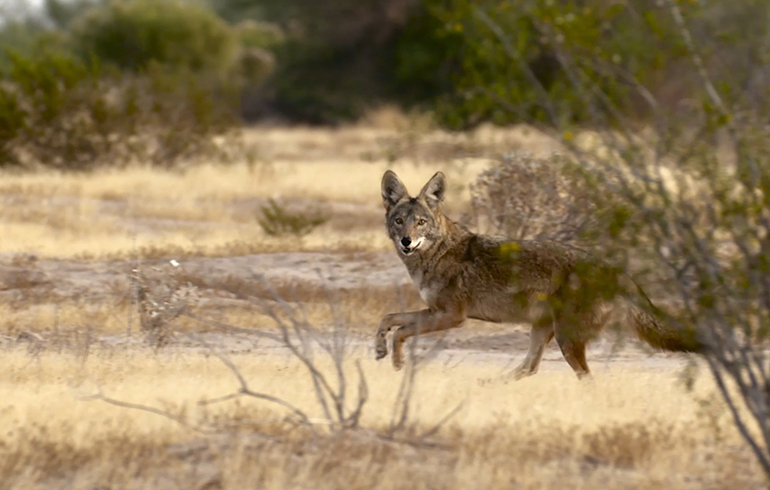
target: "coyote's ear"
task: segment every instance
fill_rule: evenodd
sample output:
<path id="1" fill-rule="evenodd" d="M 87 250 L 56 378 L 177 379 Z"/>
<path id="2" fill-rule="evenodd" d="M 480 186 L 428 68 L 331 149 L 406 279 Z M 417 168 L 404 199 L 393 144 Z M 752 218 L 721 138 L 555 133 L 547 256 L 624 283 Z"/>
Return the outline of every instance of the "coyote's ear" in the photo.
<path id="1" fill-rule="evenodd" d="M 381 192 L 384 206 L 386 210 L 389 210 L 403 199 L 408 197 L 408 192 L 403 184 L 393 171 L 387 170 L 383 176 L 381 186 Z"/>
<path id="2" fill-rule="evenodd" d="M 423 198 L 431 209 L 437 211 L 444 197 L 446 189 L 446 182 L 444 174 L 439 171 L 428 181 L 420 192 L 419 197 Z"/>

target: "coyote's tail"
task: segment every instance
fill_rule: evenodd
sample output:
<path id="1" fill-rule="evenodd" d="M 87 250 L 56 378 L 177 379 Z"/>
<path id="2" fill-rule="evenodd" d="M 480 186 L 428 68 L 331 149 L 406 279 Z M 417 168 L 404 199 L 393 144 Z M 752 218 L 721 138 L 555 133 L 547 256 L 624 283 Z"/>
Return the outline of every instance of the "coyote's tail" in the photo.
<path id="1" fill-rule="evenodd" d="M 664 313 L 654 305 L 638 284 L 635 284 L 638 294 L 641 299 L 642 304 L 632 304 L 630 314 L 630 320 L 639 337 L 653 347 L 668 351 L 702 353 L 706 352 L 706 346 L 699 337 L 696 331 L 692 329 L 680 329 L 671 327 L 664 322 Z"/>

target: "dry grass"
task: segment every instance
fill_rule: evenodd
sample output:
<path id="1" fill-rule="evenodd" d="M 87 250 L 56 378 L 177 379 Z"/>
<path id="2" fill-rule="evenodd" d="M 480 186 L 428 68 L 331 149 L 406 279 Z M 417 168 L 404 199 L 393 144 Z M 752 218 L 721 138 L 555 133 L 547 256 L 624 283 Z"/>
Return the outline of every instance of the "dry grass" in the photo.
<path id="1" fill-rule="evenodd" d="M 500 152 L 518 148 L 544 152 L 554 144 L 526 127 L 503 130 L 484 128 L 469 134 L 451 134 L 405 120 L 373 127 L 360 126 L 336 130 L 265 128 L 250 129 L 245 138 L 259 155 L 259 160 L 225 165 L 214 162 L 176 171 L 139 167 L 82 174 L 48 172 L 19 174 L 6 172 L 0 175 L 0 253 L 33 253 L 42 257 L 79 258 L 127 257 L 138 250 L 150 257 L 175 254 L 192 255 L 229 255 L 254 252 L 337 249 L 352 250 L 385 250 L 389 246 L 382 230 L 379 182 L 385 168 L 395 169 L 413 193 L 438 169 L 450 176 L 450 211 L 456 213 L 464 209 L 469 199 L 467 184 Z M 267 237 L 256 221 L 268 197 L 313 208 L 318 202 L 331 209 L 331 220 L 304 239 Z"/>
<path id="2" fill-rule="evenodd" d="M 4 175 L 0 190 L 3 207 L 0 213 L 0 231 L 6 239 L 0 245 L 0 253 L 34 253 L 44 257 L 89 257 L 126 256 L 138 249 L 179 251 L 185 254 L 231 254 L 249 244 L 252 250 L 316 250 L 332 248 L 367 250 L 384 250 L 388 242 L 382 232 L 379 202 L 379 179 L 386 166 L 360 163 L 313 162 L 309 163 L 272 163 L 273 171 L 252 170 L 246 164 L 228 167 L 212 166 L 197 167 L 182 174 L 141 168 L 83 175 Z M 309 206 L 319 202 L 340 204 L 331 208 L 331 220 L 308 237 L 274 238 L 266 235 L 256 222 L 266 198 L 287 200 L 301 200 Z M 405 165 L 401 170 L 412 182 L 415 192 L 434 170 Z M 456 183 L 469 181 L 480 166 L 476 165 L 457 172 Z"/>
<path id="3" fill-rule="evenodd" d="M 600 371 L 594 384 L 578 383 L 569 372 L 544 372 L 524 382 L 507 384 L 499 376 L 499 368 L 467 363 L 450 369 L 435 361 L 420 371 L 414 401 L 415 430 L 429 427 L 459 403 L 465 403 L 453 420 L 433 438 L 442 448 L 420 448 L 386 442 L 362 432 L 314 437 L 290 430 L 280 421 L 281 411 L 259 401 L 228 402 L 203 409 L 196 402 L 236 390 L 235 380 L 215 357 L 178 352 L 158 355 L 124 350 L 95 352 L 86 359 L 69 354 L 43 353 L 34 358 L 17 350 L 6 350 L 0 380 L 0 419 L 5 435 L 0 446 L 0 481 L 15 488 L 169 488 L 331 488 L 549 488 L 557 484 L 560 488 L 760 488 L 764 481 L 721 407 L 711 409 L 716 416 L 706 417 L 696 400 L 711 394 L 712 387 L 703 379 L 696 384 L 695 395 L 685 392 L 672 373 L 617 367 Z M 278 395 L 318 417 L 321 413 L 308 394 L 312 388 L 300 365 L 283 355 L 232 355 L 253 389 Z M 390 367 L 356 351 L 352 358 L 360 358 L 370 386 L 371 398 L 364 412 L 364 425 L 376 431 L 387 426 L 401 378 Z M 227 422 L 232 428 L 220 437 L 204 437 L 156 415 L 78 398 L 93 391 L 98 384 L 111 397 L 168 409 L 192 422 L 201 420 Z M 281 444 L 252 435 L 255 430 L 289 439 Z"/>

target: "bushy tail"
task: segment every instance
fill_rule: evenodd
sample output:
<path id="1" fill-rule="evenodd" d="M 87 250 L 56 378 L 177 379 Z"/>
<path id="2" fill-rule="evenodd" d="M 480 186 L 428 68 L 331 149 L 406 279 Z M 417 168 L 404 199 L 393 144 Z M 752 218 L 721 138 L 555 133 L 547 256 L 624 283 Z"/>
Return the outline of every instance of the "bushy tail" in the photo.
<path id="1" fill-rule="evenodd" d="M 706 352 L 706 345 L 699 338 L 697 331 L 690 329 L 675 328 L 664 322 L 665 314 L 655 306 L 640 287 L 636 285 L 637 292 L 641 298 L 642 305 L 635 304 L 631 307 L 630 320 L 639 337 L 653 347 L 668 351 L 702 353 Z"/>

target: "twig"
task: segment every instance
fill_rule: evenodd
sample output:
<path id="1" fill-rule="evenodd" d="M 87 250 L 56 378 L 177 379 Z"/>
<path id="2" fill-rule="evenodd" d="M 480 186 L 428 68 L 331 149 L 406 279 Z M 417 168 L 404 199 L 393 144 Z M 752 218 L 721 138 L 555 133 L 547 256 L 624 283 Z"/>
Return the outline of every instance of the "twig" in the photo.
<path id="1" fill-rule="evenodd" d="M 230 359 L 214 348 L 204 340 L 194 335 L 190 334 L 187 336 L 197 341 L 205 347 L 225 365 L 237 379 L 240 385 L 240 389 L 238 393 L 242 395 L 271 402 L 287 409 L 300 418 L 304 425 L 314 430 L 313 425 L 305 413 L 292 404 L 274 396 L 252 391 L 240 371 Z M 217 400 L 222 401 L 225 397 L 221 397 Z M 229 397 L 235 397 L 232 395 L 226 395 Z"/>
<path id="2" fill-rule="evenodd" d="M 212 434 L 216 431 L 207 430 L 191 424 L 182 418 L 172 414 L 170 412 L 146 405 L 126 402 L 105 396 L 99 388 L 96 394 L 86 396 L 82 399 L 89 400 L 97 400 L 105 403 L 123 408 L 147 412 L 166 418 L 196 432 L 204 434 Z"/>
<path id="3" fill-rule="evenodd" d="M 464 401 L 460 403 L 456 407 L 439 420 L 432 428 L 421 434 L 420 439 L 424 439 L 430 437 L 436 433 L 464 407 L 465 403 Z"/>

